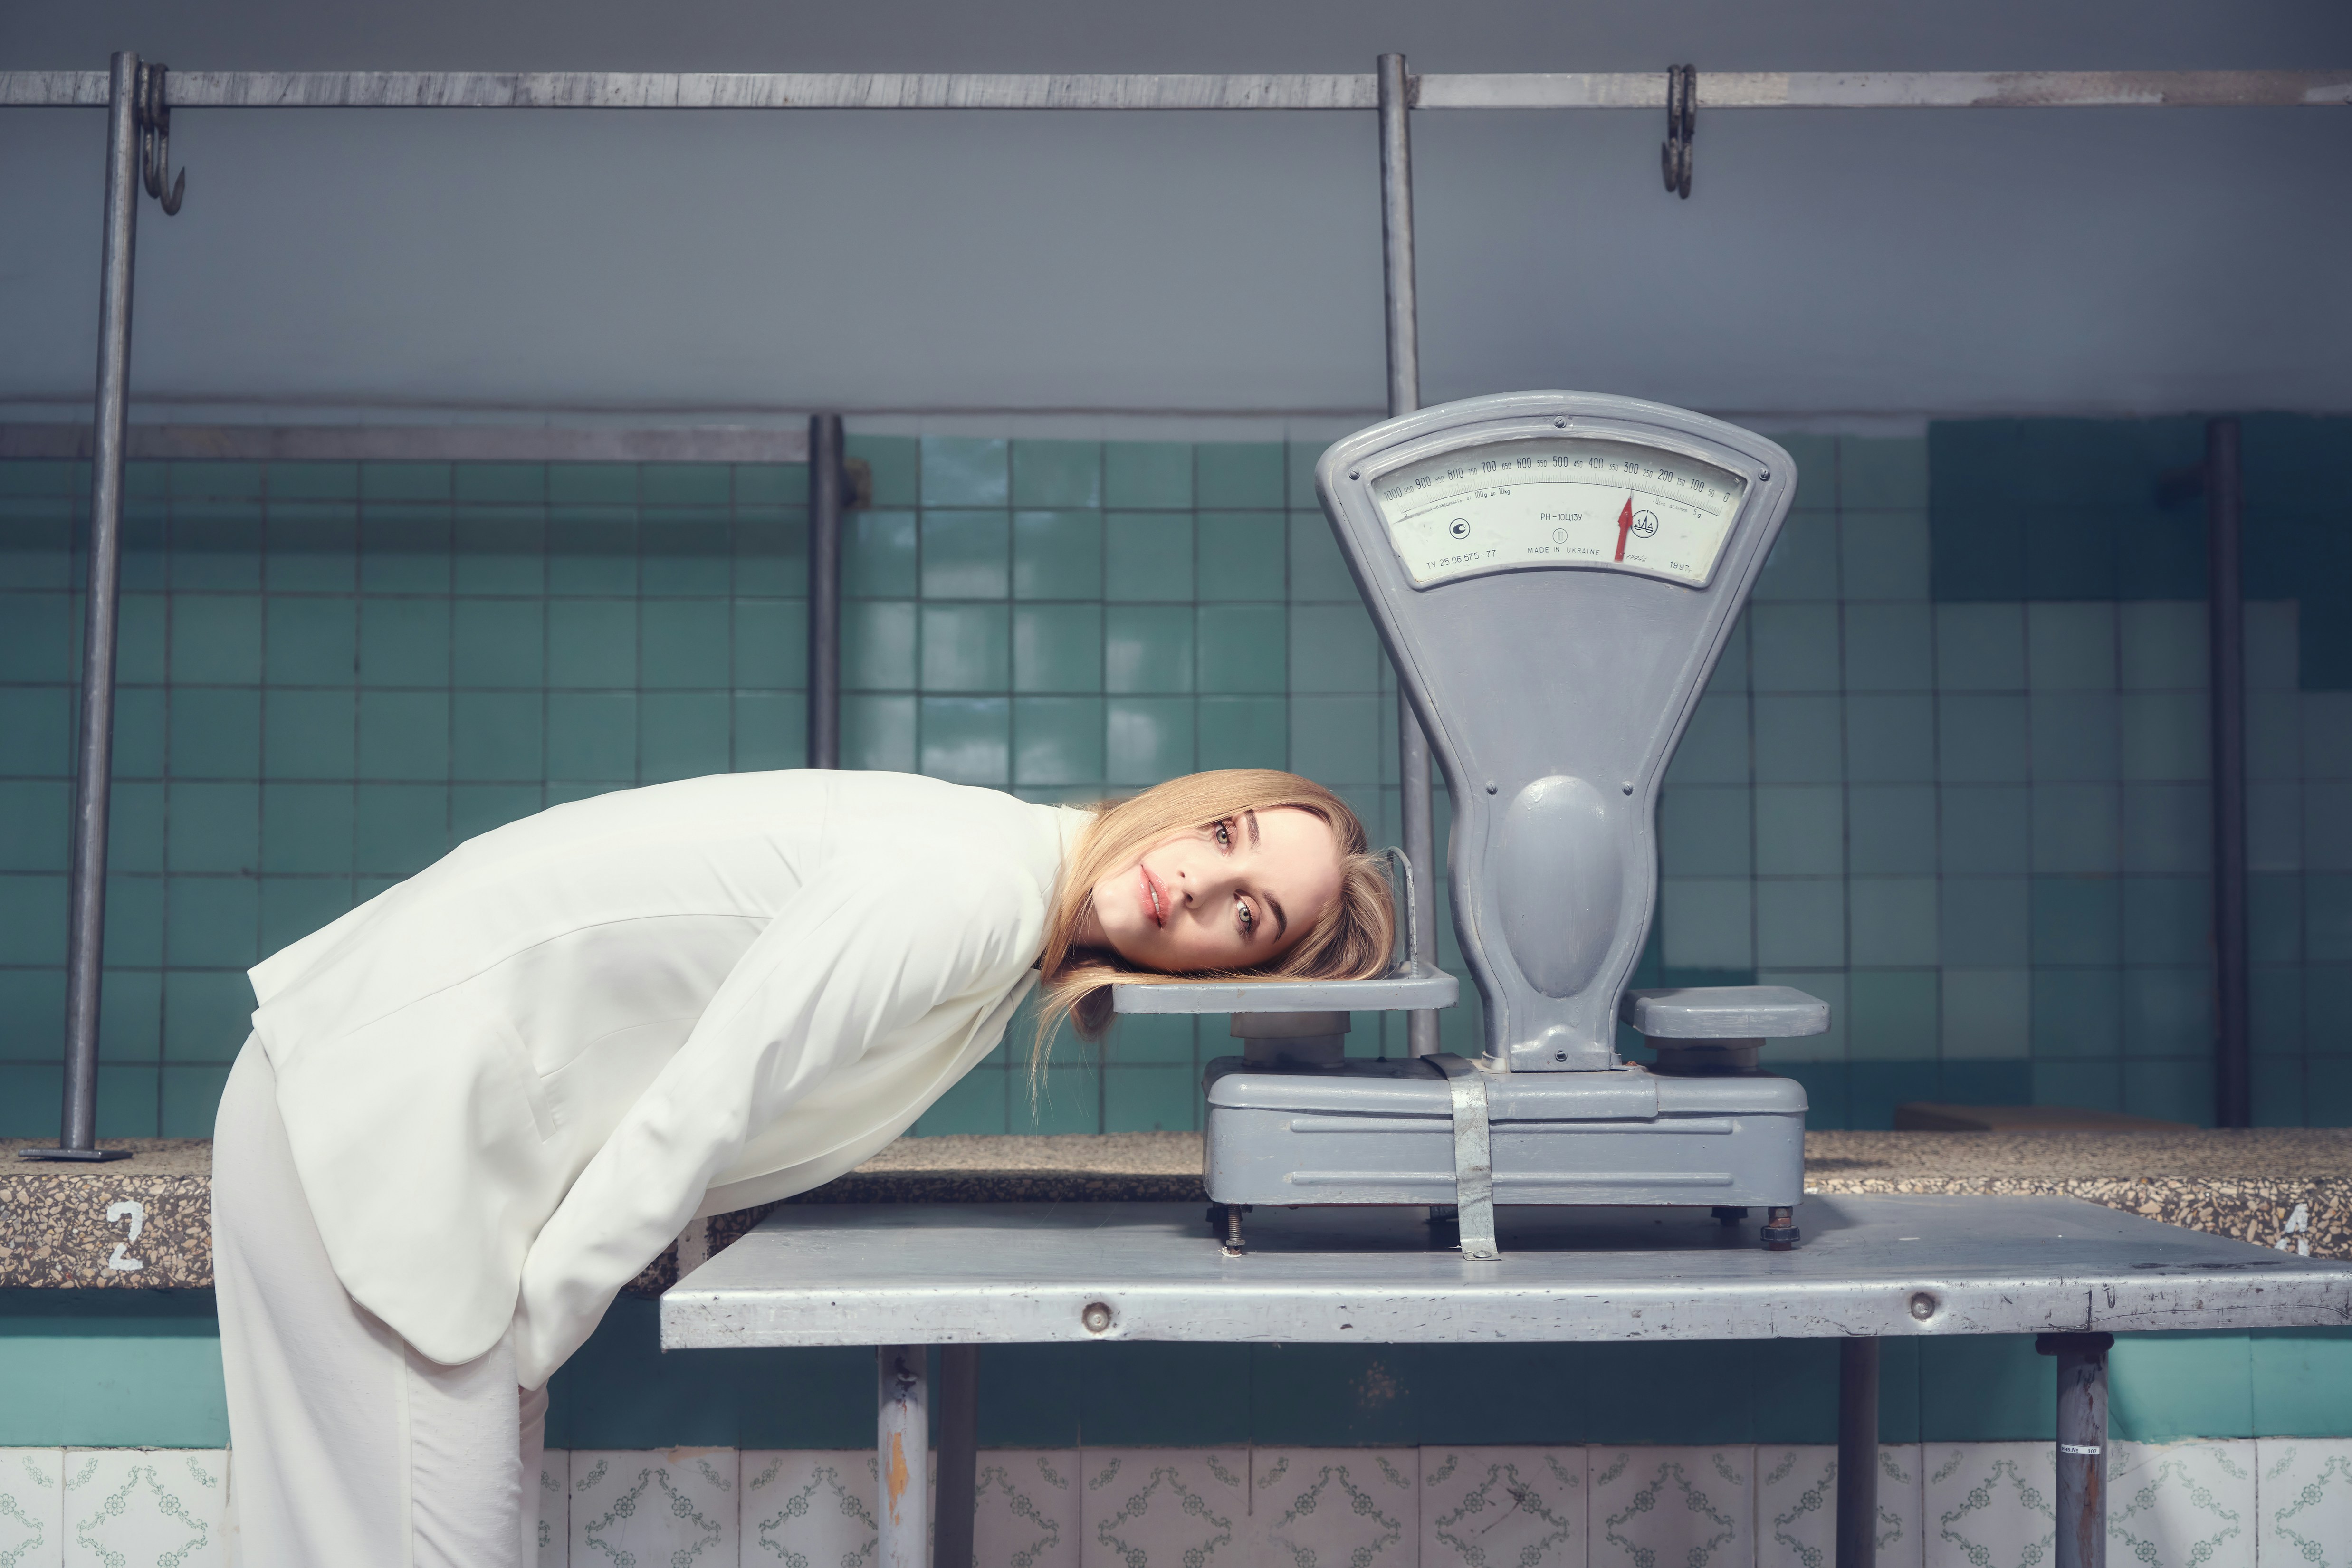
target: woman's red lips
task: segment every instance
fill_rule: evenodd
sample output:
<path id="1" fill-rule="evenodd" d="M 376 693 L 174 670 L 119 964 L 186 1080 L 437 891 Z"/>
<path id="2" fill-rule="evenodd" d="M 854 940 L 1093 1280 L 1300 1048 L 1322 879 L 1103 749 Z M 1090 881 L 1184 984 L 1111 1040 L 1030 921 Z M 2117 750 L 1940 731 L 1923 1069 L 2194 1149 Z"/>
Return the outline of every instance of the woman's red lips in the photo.
<path id="1" fill-rule="evenodd" d="M 1167 909 L 1165 889 L 1145 866 L 1139 866 L 1143 890 L 1146 913 L 1155 926 L 1164 927 Z"/>

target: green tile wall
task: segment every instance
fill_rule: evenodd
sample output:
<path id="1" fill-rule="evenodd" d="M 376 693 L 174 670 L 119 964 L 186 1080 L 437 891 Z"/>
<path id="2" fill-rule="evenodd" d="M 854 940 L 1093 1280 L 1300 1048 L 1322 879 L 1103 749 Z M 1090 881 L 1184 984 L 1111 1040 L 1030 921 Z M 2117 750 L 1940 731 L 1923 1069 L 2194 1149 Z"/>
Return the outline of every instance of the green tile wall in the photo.
<path id="1" fill-rule="evenodd" d="M 713 465 L 273 464 L 132 464 L 128 487 L 101 1058 L 100 1134 L 204 1135 L 252 1004 L 242 969 L 487 828 L 582 795 L 713 771 L 798 765 L 803 739 L 803 470 L 794 467 Z M 79 611 L 75 531 L 86 515 L 87 465 L 15 461 L 0 464 L 0 1121 L 10 1135 L 54 1132 Z"/>
<path id="2" fill-rule="evenodd" d="M 1797 507 L 1675 760 L 1661 799 L 1662 910 L 1638 983 L 1786 980 L 1830 999 L 1837 1026 L 1775 1052 L 1813 1094 L 1815 1126 L 1885 1126 L 1901 1100 L 2057 1100 L 2201 1121 L 2210 1104 L 2201 541 L 2195 501 L 2158 503 L 2160 474 L 2196 456 L 2191 422 L 2082 430 L 1987 421 L 1911 440 L 1790 438 L 1802 476 Z M 745 465 L 134 464 L 126 567 L 101 1131 L 201 1133 L 249 1007 L 241 968 L 482 829 L 566 798 L 702 772 L 797 765 L 803 736 L 803 470 Z M 1089 799 L 1196 768 L 1265 763 L 1313 774 L 1354 801 L 1384 843 L 1396 837 L 1393 692 L 1377 641 L 1313 500 L 1307 446 L 852 437 L 874 475 L 873 507 L 850 515 L 845 569 L 845 762 L 999 785 L 1036 800 Z M 2336 688 L 2342 570 L 2296 580 L 2259 523 L 2288 518 L 2294 551 L 2332 561 L 2327 493 L 2308 472 L 2344 422 L 2252 420 L 2247 432 L 2255 822 L 2258 1108 L 2266 1123 L 2352 1121 L 2352 693 Z M 87 466 L 10 461 L 0 479 L 0 1129 L 32 1135 L 54 1129 L 77 626 L 75 535 Z M 1024 1026 L 923 1120 L 921 1132 L 1191 1128 L 1201 1063 L 1227 1048 L 1218 1019 L 1137 1021 L 1096 1061 L 1066 1047 L 1033 1097 Z M 1352 1049 L 1401 1051 L 1395 1021 L 1363 1016 Z M 1445 1018 L 1450 1044 L 1478 1038 L 1475 996 Z"/>

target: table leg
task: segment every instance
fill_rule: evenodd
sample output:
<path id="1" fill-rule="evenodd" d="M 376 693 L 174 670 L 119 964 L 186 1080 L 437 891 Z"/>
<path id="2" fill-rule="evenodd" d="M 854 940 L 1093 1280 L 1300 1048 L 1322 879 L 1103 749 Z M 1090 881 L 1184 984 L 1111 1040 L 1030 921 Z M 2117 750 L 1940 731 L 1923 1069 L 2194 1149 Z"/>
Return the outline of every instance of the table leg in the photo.
<path id="1" fill-rule="evenodd" d="M 979 1346 L 951 1345 L 941 1348 L 934 1568 L 972 1568 L 976 1494 Z"/>
<path id="2" fill-rule="evenodd" d="M 1858 1337 L 1840 1341 L 1838 1457 L 1836 1486 L 1835 1568 L 1874 1568 L 1877 1504 L 1880 1344 L 1875 1337 Z"/>
<path id="3" fill-rule="evenodd" d="M 2036 1351 L 2057 1358 L 2055 1488 L 2056 1527 L 2053 1568 L 2105 1568 L 2107 1410 L 2107 1356 L 2114 1336 L 2103 1333 L 2051 1333 L 2037 1336 Z"/>
<path id="4" fill-rule="evenodd" d="M 877 1464 L 879 1486 L 877 1568 L 929 1568 L 929 1449 L 925 1346 L 887 1344 L 877 1351 L 878 1405 Z"/>

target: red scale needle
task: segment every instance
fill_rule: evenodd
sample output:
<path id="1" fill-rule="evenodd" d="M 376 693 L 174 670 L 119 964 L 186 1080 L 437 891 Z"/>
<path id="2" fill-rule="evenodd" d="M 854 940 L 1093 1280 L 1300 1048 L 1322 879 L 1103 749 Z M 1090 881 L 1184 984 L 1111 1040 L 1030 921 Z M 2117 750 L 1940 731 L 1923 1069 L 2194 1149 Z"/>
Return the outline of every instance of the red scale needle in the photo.
<path id="1" fill-rule="evenodd" d="M 1633 523 L 1633 496 L 1629 494 L 1618 521 L 1618 535 L 1614 558 L 1618 562 L 1623 562 L 1627 539 Z"/>

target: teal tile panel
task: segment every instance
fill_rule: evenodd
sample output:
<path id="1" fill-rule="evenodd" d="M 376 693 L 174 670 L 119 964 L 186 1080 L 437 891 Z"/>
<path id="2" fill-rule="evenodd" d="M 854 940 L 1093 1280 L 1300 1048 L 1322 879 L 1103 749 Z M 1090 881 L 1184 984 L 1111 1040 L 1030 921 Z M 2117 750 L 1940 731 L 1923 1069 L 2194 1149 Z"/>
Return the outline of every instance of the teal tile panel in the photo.
<path id="1" fill-rule="evenodd" d="M 1196 611 L 1197 689 L 1207 694 L 1272 694 L 1286 690 L 1290 621 L 1282 605 L 1276 604 L 1202 605 Z"/>
<path id="2" fill-rule="evenodd" d="M 971 599 L 1002 599 L 1011 592 L 1010 518 L 1004 511 L 925 510 L 920 522 L 920 593 L 926 598 Z"/>
<path id="3" fill-rule="evenodd" d="M 1106 774 L 1106 717 L 1100 698 L 1028 696 L 1012 700 L 1013 783 L 1017 785 L 1100 785 Z"/>
<path id="4" fill-rule="evenodd" d="M 920 447 L 918 438 L 850 434 L 845 439 L 845 458 L 851 462 L 866 464 L 872 482 L 872 505 L 883 508 L 899 508 L 916 506 L 919 498 Z"/>
<path id="5" fill-rule="evenodd" d="M 1102 504 L 1104 467 L 1101 443 L 1088 441 L 1015 440 L 1010 446 L 1010 482 L 1012 505 L 1025 508 L 1097 508 Z"/>
<path id="6" fill-rule="evenodd" d="M 639 603 L 636 685 L 647 689 L 691 688 L 725 689 L 732 683 L 730 619 L 725 605 L 698 600 L 646 598 Z"/>
<path id="7" fill-rule="evenodd" d="M 1113 694 L 1173 694 L 1193 689 L 1195 657 L 1194 610 L 1189 605 L 1117 605 L 1106 612 L 1103 632 L 1103 689 Z"/>
<path id="8" fill-rule="evenodd" d="M 1281 511 L 1203 512 L 1196 519 L 1196 596 L 1202 601 L 1280 601 L 1286 597 L 1286 519 Z"/>
<path id="9" fill-rule="evenodd" d="M 918 592 L 918 519 L 912 511 L 864 511 L 848 514 L 844 521 L 842 591 L 846 597 L 911 597 Z"/>
<path id="10" fill-rule="evenodd" d="M 1103 557 L 1105 552 L 1101 514 L 1091 511 L 1016 511 L 1012 519 L 1012 586 L 1014 596 L 1024 599 L 1099 600 L 1104 594 Z"/>
<path id="11" fill-rule="evenodd" d="M 1195 750 L 1194 704 L 1190 698 L 1157 697 L 1119 697 L 1106 702 L 1106 780 L 1115 785 L 1150 784 L 1193 771 Z"/>
<path id="12" fill-rule="evenodd" d="M 1286 501 L 1285 449 L 1280 443 L 1211 442 L 1195 447 L 1196 506 L 1203 510 L 1241 510 L 1281 508 Z"/>
<path id="13" fill-rule="evenodd" d="M 991 605 L 925 605 L 920 609 L 920 687 L 928 692 L 1004 692 L 1012 682 L 1012 649 L 1011 613 L 1006 606 Z"/>
<path id="14" fill-rule="evenodd" d="M 267 601 L 264 626 L 265 652 L 262 679 L 274 685 L 327 686 L 350 684 L 356 679 L 358 660 L 358 601 L 349 596 L 292 595 L 273 593 Z"/>
<path id="15" fill-rule="evenodd" d="M 451 683 L 457 688 L 504 688 L 537 690 L 546 683 L 547 603 L 544 599 L 460 599 L 452 605 L 451 652 Z"/>
<path id="16" fill-rule="evenodd" d="M 923 506 L 1003 506 L 1009 503 L 1009 442 L 1004 439 L 926 436 L 920 439 L 920 493 Z"/>
<path id="17" fill-rule="evenodd" d="M 731 759 L 732 695 L 725 690 L 708 691 L 647 691 L 639 697 L 639 783 L 650 784 L 729 772 Z"/>
<path id="18" fill-rule="evenodd" d="M 1104 446 L 1104 505 L 1118 509 L 1189 510 L 1193 506 L 1193 453 L 1188 445 L 1180 443 L 1111 441 Z"/>
<path id="19" fill-rule="evenodd" d="M 1925 1061 L 1937 1057 L 1939 1042 L 1939 976 L 1933 968 L 1857 968 L 1848 977 L 1844 1026 L 1849 1054 L 1853 1059 Z M 1856 883 L 1856 935 L 1862 934 L 1862 889 L 1868 884 Z M 1856 963 L 1864 962 L 1857 941 Z"/>
<path id="20" fill-rule="evenodd" d="M 362 685 L 375 687 L 446 686 L 450 679 L 450 632 L 452 602 L 446 598 L 367 596 L 359 601 L 359 678 Z"/>
<path id="21" fill-rule="evenodd" d="M 1139 512 L 1111 512 L 1105 515 L 1105 594 L 1111 602 L 1191 601 L 1194 595 L 1193 524 L 1190 515 Z"/>
<path id="22" fill-rule="evenodd" d="M 728 508 L 720 506 L 646 506 L 640 515 L 640 585 L 645 594 L 716 597 L 731 592 L 733 578 L 731 521 Z"/>
<path id="23" fill-rule="evenodd" d="M 925 696 L 920 702 L 920 772 L 929 775 L 965 784 L 1002 786 L 1011 784 L 1011 700 L 1003 697 L 959 698 Z"/>
<path id="24" fill-rule="evenodd" d="M 1203 769 L 1236 767 L 1290 768 L 1288 702 L 1286 697 L 1203 697 L 1199 701 L 1197 715 L 1197 765 Z"/>

